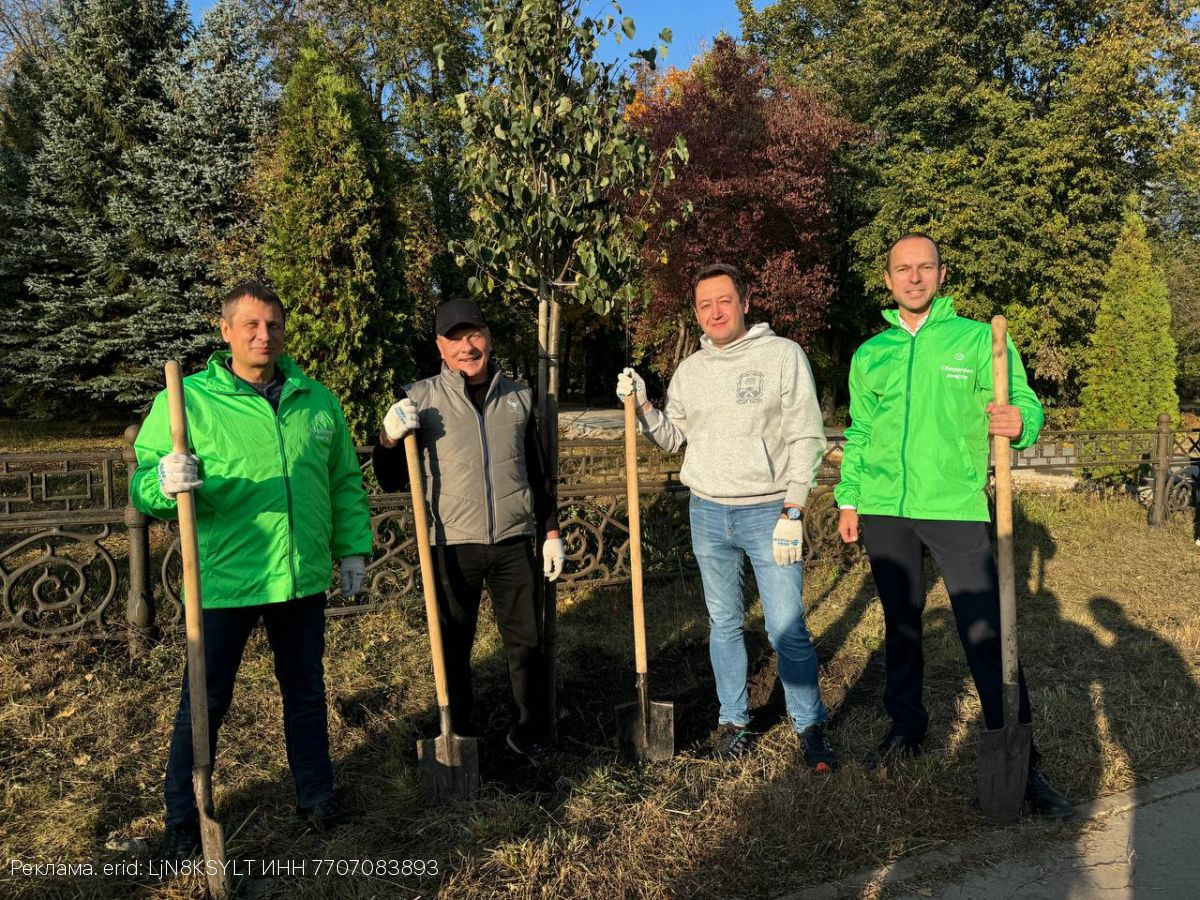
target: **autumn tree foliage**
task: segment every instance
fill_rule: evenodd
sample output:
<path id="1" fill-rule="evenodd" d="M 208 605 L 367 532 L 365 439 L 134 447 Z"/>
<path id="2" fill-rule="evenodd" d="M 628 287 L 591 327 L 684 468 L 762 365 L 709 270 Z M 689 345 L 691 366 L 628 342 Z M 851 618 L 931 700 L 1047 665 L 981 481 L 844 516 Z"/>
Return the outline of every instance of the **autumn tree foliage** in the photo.
<path id="1" fill-rule="evenodd" d="M 661 207 L 651 215 L 641 263 L 648 297 L 634 315 L 636 340 L 651 369 L 667 376 L 694 348 L 698 332 L 692 310 L 691 285 L 694 272 L 703 265 L 718 260 L 736 265 L 747 278 L 752 314 L 768 320 L 776 332 L 806 344 L 824 327 L 827 307 L 834 292 L 832 262 L 834 239 L 830 177 L 837 148 L 854 136 L 853 126 L 837 115 L 811 91 L 771 76 L 761 56 L 723 35 L 688 70 L 671 70 L 659 79 L 644 78 L 643 90 L 628 110 L 629 119 L 644 132 L 654 152 L 662 152 L 681 134 L 689 146 L 690 162 L 663 191 Z"/>

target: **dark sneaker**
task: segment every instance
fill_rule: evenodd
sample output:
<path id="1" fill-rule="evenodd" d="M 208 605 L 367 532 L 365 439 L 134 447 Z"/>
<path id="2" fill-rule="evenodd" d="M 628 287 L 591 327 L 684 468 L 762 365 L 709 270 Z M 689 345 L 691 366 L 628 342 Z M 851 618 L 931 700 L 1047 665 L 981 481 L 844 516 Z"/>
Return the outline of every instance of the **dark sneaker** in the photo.
<path id="1" fill-rule="evenodd" d="M 297 811 L 299 815 L 310 827 L 319 832 L 327 832 L 353 821 L 356 817 L 352 812 L 346 809 L 336 797 L 331 797 L 310 807 L 298 807 Z"/>
<path id="2" fill-rule="evenodd" d="M 513 730 L 507 734 L 506 743 L 509 750 L 522 757 L 535 768 L 540 768 L 546 765 L 552 760 L 554 753 L 553 748 L 547 743 L 522 739 Z"/>
<path id="3" fill-rule="evenodd" d="M 1049 782 L 1039 768 L 1035 767 L 1030 769 L 1025 798 L 1034 814 L 1048 818 L 1065 818 L 1073 815 L 1074 811 L 1071 805 Z"/>
<path id="4" fill-rule="evenodd" d="M 170 824 L 166 826 L 158 857 L 163 863 L 180 864 L 190 861 L 200 853 L 201 847 L 200 828 L 198 819 L 190 819 L 180 823 Z"/>
<path id="5" fill-rule="evenodd" d="M 723 723 L 719 726 L 712 750 L 712 758 L 720 760 L 729 760 L 744 757 L 751 751 L 755 740 L 754 734 L 744 725 L 737 725 L 729 723 Z"/>
<path id="6" fill-rule="evenodd" d="M 880 771 L 885 770 L 895 763 L 903 759 L 912 758 L 921 754 L 920 741 L 911 739 L 899 734 L 889 733 L 874 751 L 865 759 L 864 766 L 871 771 Z"/>
<path id="7" fill-rule="evenodd" d="M 818 774 L 827 774 L 832 772 L 836 766 L 836 756 L 823 724 L 815 724 L 808 727 L 798 735 L 801 745 L 803 758 L 809 769 Z"/>

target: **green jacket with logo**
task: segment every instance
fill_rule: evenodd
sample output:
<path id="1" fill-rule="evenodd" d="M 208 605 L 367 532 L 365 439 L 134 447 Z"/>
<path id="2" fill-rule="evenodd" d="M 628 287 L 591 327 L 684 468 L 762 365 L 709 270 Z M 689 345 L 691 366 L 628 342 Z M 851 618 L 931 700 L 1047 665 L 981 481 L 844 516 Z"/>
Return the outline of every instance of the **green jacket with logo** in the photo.
<path id="1" fill-rule="evenodd" d="M 288 356 L 278 358 L 277 366 L 285 378 L 278 410 L 226 367 L 227 350 L 212 355 L 206 369 L 184 379 L 190 445 L 198 460 L 203 485 L 195 494 L 203 605 L 208 609 L 282 602 L 325 591 L 332 585 L 332 560 L 354 555 L 371 557 L 372 541 L 368 501 L 351 436 L 336 397 L 322 384 L 305 376 Z M 138 466 L 131 480 L 130 493 L 134 506 L 147 515 L 168 519 L 177 517 L 177 503 L 160 492 L 157 463 L 171 448 L 167 399 L 164 391 L 157 396 L 135 442 Z"/>
<path id="2" fill-rule="evenodd" d="M 860 513 L 920 519 L 989 521 L 985 490 L 988 474 L 989 448 L 987 405 L 992 399 L 991 325 L 956 316 L 951 297 L 937 297 L 915 337 L 902 326 L 896 308 L 882 312 L 891 327 L 863 343 L 853 357 L 849 377 L 851 426 L 846 430 L 840 481 L 834 492 L 839 506 L 855 506 Z M 1030 387 L 1016 347 L 1008 340 L 1010 403 L 1020 409 L 1024 431 L 1011 445 L 1018 450 L 1036 442 L 1044 420 L 1043 408 Z"/>

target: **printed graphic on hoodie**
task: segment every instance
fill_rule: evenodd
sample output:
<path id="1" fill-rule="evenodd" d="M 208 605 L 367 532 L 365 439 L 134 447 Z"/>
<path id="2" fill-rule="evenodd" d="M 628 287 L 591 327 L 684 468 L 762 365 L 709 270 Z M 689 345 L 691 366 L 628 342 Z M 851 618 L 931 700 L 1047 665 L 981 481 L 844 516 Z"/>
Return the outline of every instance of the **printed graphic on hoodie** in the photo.
<path id="1" fill-rule="evenodd" d="M 760 371 L 748 371 L 740 374 L 737 381 L 736 402 L 741 405 L 750 404 L 761 404 L 763 400 L 763 393 L 764 373 Z"/>

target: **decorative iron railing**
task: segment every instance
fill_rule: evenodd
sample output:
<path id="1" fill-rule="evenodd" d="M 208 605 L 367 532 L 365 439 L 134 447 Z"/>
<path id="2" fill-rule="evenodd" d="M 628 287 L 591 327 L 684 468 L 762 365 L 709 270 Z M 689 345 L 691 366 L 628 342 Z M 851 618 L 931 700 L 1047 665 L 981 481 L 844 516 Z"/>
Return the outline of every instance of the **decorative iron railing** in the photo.
<path id="1" fill-rule="evenodd" d="M 174 525 L 148 520 L 128 504 L 128 477 L 135 463 L 131 446 L 137 427 L 129 428 L 124 450 L 75 453 L 0 454 L 0 635 L 60 639 L 127 635 L 134 644 L 155 629 L 179 625 L 181 568 Z M 1152 432 L 1045 432 L 1037 445 L 1013 454 L 1013 469 L 1077 474 L 1119 468 L 1137 485 L 1153 477 L 1153 488 L 1144 492 L 1155 524 L 1196 504 L 1196 467 L 1200 462 L 1200 431 L 1172 431 L 1167 420 Z M 562 584 L 578 586 L 619 584 L 629 579 L 629 541 L 625 505 L 622 442 L 581 439 L 560 444 L 559 516 L 569 558 Z M 639 449 L 642 501 L 643 555 L 648 579 L 695 574 L 687 517 L 687 489 L 678 481 L 682 456 L 666 454 L 643 442 Z M 394 602 L 420 608 L 410 495 L 381 493 L 368 476 L 375 550 L 362 601 L 350 602 L 332 592 L 329 615 L 356 613 Z M 843 437 L 834 433 L 805 517 L 807 560 L 849 553 L 837 535 L 837 509 L 831 492 L 838 475 Z M 360 449 L 360 461 L 369 477 L 370 448 Z M 114 599 L 125 593 L 124 614 Z"/>

